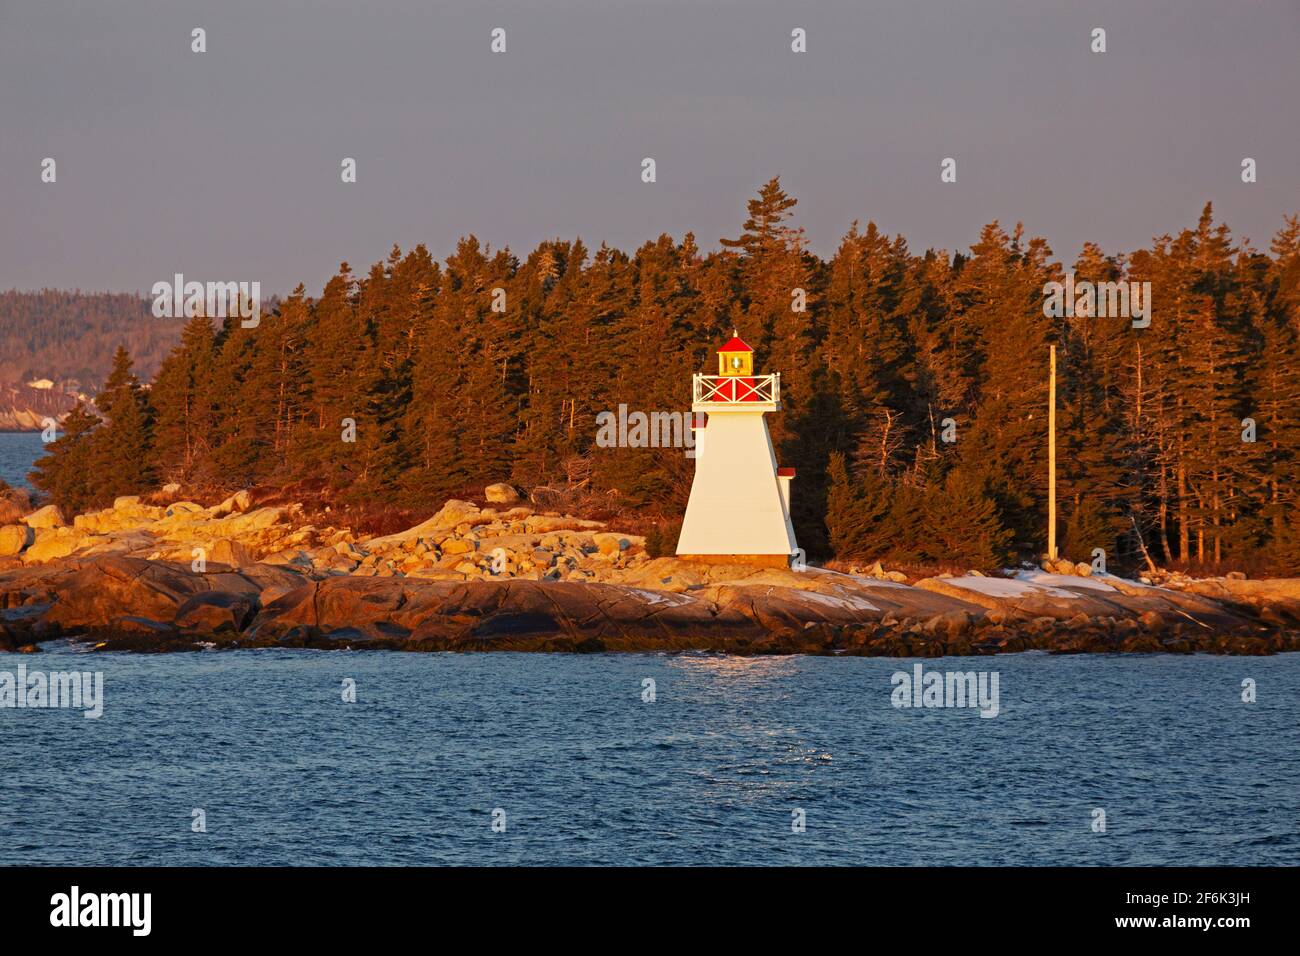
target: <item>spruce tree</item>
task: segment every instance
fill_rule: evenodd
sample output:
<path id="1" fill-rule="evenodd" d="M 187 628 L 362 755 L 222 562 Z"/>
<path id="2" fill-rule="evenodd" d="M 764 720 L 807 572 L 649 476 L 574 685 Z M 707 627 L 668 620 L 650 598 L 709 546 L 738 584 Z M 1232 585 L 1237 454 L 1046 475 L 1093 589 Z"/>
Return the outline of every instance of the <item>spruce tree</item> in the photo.
<path id="1" fill-rule="evenodd" d="M 961 563 L 978 570 L 990 570 L 1001 566 L 1008 559 L 1012 533 L 1001 523 L 998 506 L 982 485 L 980 478 L 958 469 L 950 474 L 942 489 L 936 488 L 925 499 L 928 538 L 921 548 L 923 555 L 934 561 Z"/>
<path id="2" fill-rule="evenodd" d="M 62 422 L 60 436 L 47 446 L 45 455 L 35 461 L 29 479 L 35 487 L 48 494 L 67 517 L 89 510 L 96 502 L 98 496 L 97 475 L 92 466 L 92 437 L 101 420 L 82 403 L 78 403 Z"/>
<path id="3" fill-rule="evenodd" d="M 96 395 L 95 405 L 106 421 L 103 426 L 94 430 L 90 437 L 90 466 L 94 503 L 109 504 L 115 496 L 145 493 L 153 488 L 155 479 L 152 463 L 152 413 L 145 391 L 132 371 L 132 360 L 125 347 L 119 346 L 113 357 L 112 369 L 101 391 Z"/>
<path id="4" fill-rule="evenodd" d="M 843 453 L 832 451 L 827 472 L 827 487 L 826 522 L 830 546 L 838 558 L 886 559 L 896 553 L 897 529 L 892 520 L 892 497 L 889 482 L 869 468 L 857 479 L 850 477 Z"/>
<path id="5" fill-rule="evenodd" d="M 151 395 L 157 414 L 154 437 L 155 469 L 164 479 L 184 482 L 192 480 L 199 462 L 206 462 L 206 456 L 211 447 L 214 426 L 213 361 L 213 332 L 210 320 L 202 315 L 190 319 L 182 332 L 180 343 L 163 362 L 153 384 Z"/>
<path id="6" fill-rule="evenodd" d="M 1065 516 L 1064 531 L 1061 549 L 1062 555 L 1076 561 L 1091 561 L 1093 550 L 1100 548 L 1108 555 L 1115 554 L 1116 529 L 1113 521 L 1109 519 L 1105 511 L 1091 498 L 1081 497 L 1074 501 Z"/>

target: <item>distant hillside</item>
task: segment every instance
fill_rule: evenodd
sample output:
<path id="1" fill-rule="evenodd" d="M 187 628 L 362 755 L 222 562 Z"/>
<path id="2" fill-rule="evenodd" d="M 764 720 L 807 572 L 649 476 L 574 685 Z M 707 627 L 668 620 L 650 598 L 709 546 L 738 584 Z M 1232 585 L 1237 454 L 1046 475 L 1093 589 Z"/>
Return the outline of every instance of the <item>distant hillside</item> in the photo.
<path id="1" fill-rule="evenodd" d="M 0 383 L 0 431 L 38 431 L 47 417 L 59 420 L 73 408 L 77 400 L 75 395 L 65 393 L 57 388 L 36 388 L 26 385 L 11 385 Z"/>
<path id="2" fill-rule="evenodd" d="M 145 380 L 153 376 L 169 349 L 178 342 L 184 320 L 154 318 L 151 311 L 151 300 L 131 293 L 90 293 L 46 289 L 38 292 L 0 291 L 0 386 L 17 386 L 32 380 L 77 381 L 83 391 L 93 392 L 107 375 L 116 346 L 125 344 L 135 361 L 134 371 Z"/>

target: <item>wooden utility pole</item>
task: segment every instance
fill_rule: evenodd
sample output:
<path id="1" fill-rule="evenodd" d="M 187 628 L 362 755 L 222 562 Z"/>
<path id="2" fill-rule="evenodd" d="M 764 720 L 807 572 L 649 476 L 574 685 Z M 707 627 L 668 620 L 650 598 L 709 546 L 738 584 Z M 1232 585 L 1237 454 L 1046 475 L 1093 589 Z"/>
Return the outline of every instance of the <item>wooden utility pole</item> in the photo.
<path id="1" fill-rule="evenodd" d="M 1048 544 L 1048 558 L 1054 561 L 1058 559 L 1057 540 L 1056 471 L 1056 345 L 1051 345 L 1050 350 L 1049 408 L 1048 414 L 1049 435 Z"/>

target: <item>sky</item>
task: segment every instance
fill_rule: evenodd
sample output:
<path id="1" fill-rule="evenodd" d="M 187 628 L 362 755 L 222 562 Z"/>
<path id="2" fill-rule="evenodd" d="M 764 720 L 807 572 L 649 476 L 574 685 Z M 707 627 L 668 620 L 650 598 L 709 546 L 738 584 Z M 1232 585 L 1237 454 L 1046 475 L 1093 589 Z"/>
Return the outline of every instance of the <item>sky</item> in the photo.
<path id="1" fill-rule="evenodd" d="M 422 243 L 443 259 L 465 233 L 524 255 L 543 239 L 576 237 L 629 250 L 658 235 L 692 232 L 706 251 L 741 231 L 747 200 L 774 175 L 799 202 L 794 219 L 816 253 L 829 257 L 854 219 L 906 237 L 912 250 L 965 251 L 992 219 L 1046 238 L 1060 261 L 1072 262 L 1085 240 L 1122 253 L 1194 223 L 1207 200 L 1233 231 L 1264 250 L 1286 214 L 1300 212 L 1300 0 L 1065 2 L 1061 0 L 785 0 L 532 0 L 528 2 L 405 0 L 153 0 L 0 0 L 0 288 L 144 291 L 177 272 L 201 281 L 261 281 L 263 294 L 288 292 L 301 281 L 315 294 L 343 260 L 361 273 L 393 247 Z M 1258 182 L 1241 182 L 1242 157 L 1256 159 Z M 357 183 L 341 183 L 340 162 L 357 161 Z M 940 182 L 940 163 L 957 160 L 957 182 Z M 807 53 L 789 49 L 795 27 L 807 30 Z M 1090 52 L 1094 27 L 1106 29 L 1106 53 Z M 491 53 L 491 30 L 506 30 L 506 53 Z M 207 52 L 191 52 L 193 28 L 206 29 Z M 40 181 L 45 157 L 56 159 L 57 182 Z M 657 182 L 641 182 L 645 157 L 655 158 Z"/>

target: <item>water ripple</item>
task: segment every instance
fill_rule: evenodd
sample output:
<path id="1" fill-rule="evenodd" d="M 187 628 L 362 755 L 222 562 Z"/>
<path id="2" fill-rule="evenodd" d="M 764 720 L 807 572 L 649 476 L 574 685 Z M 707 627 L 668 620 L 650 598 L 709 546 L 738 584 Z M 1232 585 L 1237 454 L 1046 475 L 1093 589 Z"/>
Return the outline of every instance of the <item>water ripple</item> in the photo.
<path id="1" fill-rule="evenodd" d="M 973 710 L 902 710 L 890 706 L 890 675 L 913 662 L 855 658 L 734 658 L 717 655 L 343 654 L 306 651 L 87 656 L 58 646 L 20 662 L 46 670 L 100 668 L 106 676 L 105 716 L 87 721 L 79 712 L 0 709 L 0 864 L 1088 864 L 1292 864 L 1300 847 L 1300 658 L 1151 657 L 1015 655 L 979 660 L 926 660 L 926 668 L 999 671 L 1002 713 L 984 720 Z M 1259 700 L 1247 706 L 1239 697 L 1242 677 L 1257 679 Z M 357 703 L 342 702 L 342 679 L 356 680 Z M 206 812 L 207 833 L 190 831 L 194 808 Z M 1106 811 L 1106 832 L 1092 832 L 1094 808 Z M 16 671 L 19 656 L 0 653 L 0 670 Z M 657 684 L 654 703 L 641 700 L 646 676 Z M 495 810 L 505 811 L 506 832 L 492 831 Z M 801 810 L 806 830 L 793 832 Z"/>

